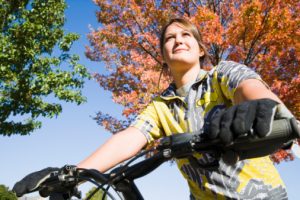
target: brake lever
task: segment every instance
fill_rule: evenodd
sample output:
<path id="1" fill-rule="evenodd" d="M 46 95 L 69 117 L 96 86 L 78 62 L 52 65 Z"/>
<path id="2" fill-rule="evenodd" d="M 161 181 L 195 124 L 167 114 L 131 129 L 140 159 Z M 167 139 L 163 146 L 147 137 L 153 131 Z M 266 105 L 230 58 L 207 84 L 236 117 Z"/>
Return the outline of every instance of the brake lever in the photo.
<path id="1" fill-rule="evenodd" d="M 40 196 L 45 197 L 50 196 L 53 194 L 61 194 L 64 196 L 68 196 L 70 199 L 73 195 L 74 196 L 80 199 L 81 197 L 81 192 L 79 191 L 77 187 L 78 181 L 78 175 L 76 166 L 66 165 L 62 167 L 60 171 L 51 173 L 50 177 L 47 179 L 40 185 L 39 190 Z"/>
<path id="2" fill-rule="evenodd" d="M 213 170 L 219 168 L 219 159 L 218 159 L 211 163 L 206 164 L 202 164 L 192 155 L 196 152 L 203 153 L 208 153 L 216 155 L 219 158 L 221 157 L 221 150 L 216 145 L 221 143 L 218 140 L 214 141 L 208 140 L 205 135 L 198 132 L 192 133 L 185 133 L 169 136 L 161 139 L 159 144 L 158 149 L 163 152 L 164 157 L 169 158 L 174 158 L 178 159 L 183 158 L 187 158 L 190 162 L 195 168 L 200 168 L 208 170 Z"/>
<path id="3" fill-rule="evenodd" d="M 162 151 L 165 158 L 179 158 L 186 157 L 190 155 L 194 152 L 193 147 L 194 143 L 193 141 L 195 138 L 196 134 L 192 133 L 181 133 L 183 134 L 170 135 L 172 136 L 165 137 L 159 140 L 159 143 L 157 147 L 158 150 Z"/>

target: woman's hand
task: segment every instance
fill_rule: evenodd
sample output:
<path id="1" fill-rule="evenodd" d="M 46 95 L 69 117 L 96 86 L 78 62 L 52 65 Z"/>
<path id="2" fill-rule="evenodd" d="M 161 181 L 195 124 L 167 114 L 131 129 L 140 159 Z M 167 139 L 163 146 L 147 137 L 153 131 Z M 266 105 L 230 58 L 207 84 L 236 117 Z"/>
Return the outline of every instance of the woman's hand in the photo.
<path id="1" fill-rule="evenodd" d="M 12 190 L 15 192 L 18 197 L 20 197 L 27 193 L 34 191 L 35 189 L 39 187 L 40 184 L 45 180 L 50 177 L 51 173 L 57 172 L 61 169 L 59 168 L 48 167 L 46 168 L 36 172 L 34 172 L 26 176 L 21 180 L 15 184 Z"/>
<path id="2" fill-rule="evenodd" d="M 253 131 L 258 137 L 264 137 L 270 133 L 271 131 L 273 121 L 277 108 L 278 102 L 271 99 L 259 99 L 255 100 L 245 101 L 239 104 L 233 106 L 219 113 L 214 117 L 210 123 L 209 132 L 209 138 L 212 139 L 220 138 L 223 143 L 228 145 L 234 141 L 234 139 L 247 134 Z"/>

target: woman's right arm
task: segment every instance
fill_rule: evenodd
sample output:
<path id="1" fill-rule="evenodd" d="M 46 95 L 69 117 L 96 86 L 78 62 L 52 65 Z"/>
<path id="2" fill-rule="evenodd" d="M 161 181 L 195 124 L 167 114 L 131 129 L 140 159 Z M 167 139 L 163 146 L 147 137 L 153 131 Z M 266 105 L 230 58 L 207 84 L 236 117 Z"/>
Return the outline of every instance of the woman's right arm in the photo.
<path id="1" fill-rule="evenodd" d="M 96 169 L 102 172 L 106 171 L 125 160 L 126 160 L 132 157 L 136 154 L 147 144 L 147 140 L 143 133 L 135 127 L 130 127 L 126 129 L 116 134 L 115 134 L 94 152 L 88 157 L 79 163 L 76 167 L 83 168 L 92 169 Z"/>

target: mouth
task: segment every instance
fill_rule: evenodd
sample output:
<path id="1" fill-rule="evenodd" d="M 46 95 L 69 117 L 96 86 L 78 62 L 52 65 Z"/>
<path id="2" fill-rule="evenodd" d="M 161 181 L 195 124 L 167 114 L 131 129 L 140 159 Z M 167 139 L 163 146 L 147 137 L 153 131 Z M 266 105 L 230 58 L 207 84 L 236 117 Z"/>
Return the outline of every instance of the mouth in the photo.
<path id="1" fill-rule="evenodd" d="M 187 49 L 181 48 L 177 48 L 179 49 L 175 49 L 174 48 L 173 53 L 178 53 L 183 51 L 187 51 Z"/>

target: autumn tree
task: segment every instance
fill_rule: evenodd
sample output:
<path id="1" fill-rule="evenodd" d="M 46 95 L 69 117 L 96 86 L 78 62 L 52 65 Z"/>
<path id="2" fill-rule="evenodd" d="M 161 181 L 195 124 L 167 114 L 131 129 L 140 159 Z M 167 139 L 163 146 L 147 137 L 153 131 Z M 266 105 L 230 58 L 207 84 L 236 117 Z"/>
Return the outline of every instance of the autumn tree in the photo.
<path id="1" fill-rule="evenodd" d="M 260 74 L 274 92 L 279 96 L 298 119 L 300 118 L 300 70 L 299 66 L 300 32 L 300 8 L 299 1 L 287 0 L 228 0 L 224 1 L 218 0 L 168 0 L 158 1 L 136 0 L 94 0 L 98 7 L 97 18 L 101 26 L 91 31 L 89 35 L 90 45 L 86 50 L 86 56 L 92 60 L 103 62 L 107 72 L 102 74 L 94 74 L 97 80 L 102 88 L 111 92 L 114 102 L 123 106 L 123 115 L 129 120 L 120 120 L 109 114 L 99 112 L 96 118 L 98 122 L 113 133 L 127 126 L 140 110 L 146 106 L 153 96 L 159 94 L 168 84 L 172 80 L 165 73 L 158 88 L 158 81 L 162 66 L 162 61 L 159 49 L 159 37 L 162 26 L 172 17 L 185 17 L 197 25 L 209 50 L 214 62 L 217 63 L 221 60 L 231 60 L 248 65 Z M 282 157 L 276 157 L 277 161 L 292 155 L 288 153 Z"/>
<path id="2" fill-rule="evenodd" d="M 78 34 L 71 33 L 65 34 L 63 28 L 65 20 L 64 13 L 66 6 L 64 0 L 51 0 L 47 1 L 41 0 L 0 0 L 0 27 L 1 31 L 0 40 L 0 134 L 5 135 L 18 134 L 25 135 L 40 127 L 42 123 L 37 120 L 38 117 L 52 117 L 58 115 L 62 110 L 61 104 L 55 103 L 51 103 L 48 97 L 50 96 L 63 101 L 74 102 L 79 104 L 85 101 L 80 91 L 83 86 L 84 79 L 89 76 L 85 67 L 78 63 L 79 59 L 78 55 L 71 55 L 69 52 L 73 42 L 79 38 Z"/>

